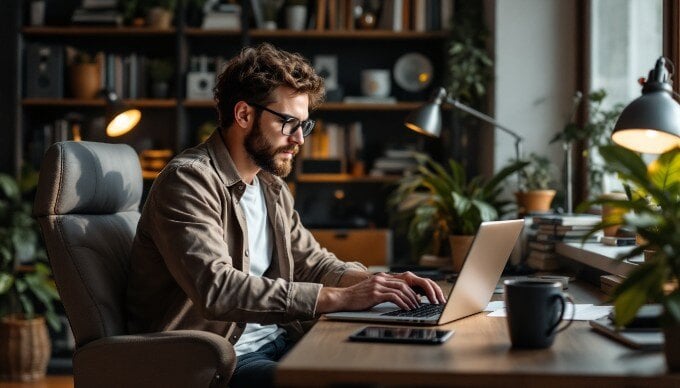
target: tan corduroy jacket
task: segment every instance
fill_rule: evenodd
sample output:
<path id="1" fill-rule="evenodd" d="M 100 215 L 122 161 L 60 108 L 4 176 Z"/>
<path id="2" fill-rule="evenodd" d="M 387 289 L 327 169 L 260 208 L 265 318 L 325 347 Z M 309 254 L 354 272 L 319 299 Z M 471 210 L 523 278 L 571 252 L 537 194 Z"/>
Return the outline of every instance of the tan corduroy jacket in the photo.
<path id="1" fill-rule="evenodd" d="M 283 180 L 262 171 L 258 175 L 264 191 L 269 220 L 273 230 L 274 252 L 271 267 L 262 278 L 248 275 L 250 261 L 246 223 L 239 201 L 244 193 L 245 186 L 217 129 L 206 142 L 184 152 L 172 160 L 155 180 L 145 203 L 133 245 L 127 293 L 128 327 L 131 333 L 189 329 L 204 330 L 227 336 L 233 344 L 238 340 L 247 322 L 284 324 L 292 336 L 303 330 L 300 321 L 314 319 L 317 299 L 322 285 L 335 286 L 347 269 L 365 270 L 361 264 L 342 262 L 318 244 L 309 231 L 303 227 L 295 210 L 292 196 Z"/>

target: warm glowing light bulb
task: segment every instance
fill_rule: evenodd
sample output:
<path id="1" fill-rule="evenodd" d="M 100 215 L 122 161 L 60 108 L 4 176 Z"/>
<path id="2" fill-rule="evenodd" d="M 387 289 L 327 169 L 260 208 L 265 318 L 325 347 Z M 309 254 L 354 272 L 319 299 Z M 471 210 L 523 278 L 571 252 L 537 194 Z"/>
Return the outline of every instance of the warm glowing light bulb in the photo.
<path id="1" fill-rule="evenodd" d="M 141 112 L 136 109 L 130 109 L 116 116 L 110 123 L 107 127 L 106 131 L 107 135 L 111 137 L 115 137 L 120 136 L 130 131 L 139 121 L 141 117 Z"/>
<path id="2" fill-rule="evenodd" d="M 421 73 L 418 75 L 418 79 L 420 83 L 425 83 L 429 80 L 430 76 L 428 73 Z"/>
<path id="3" fill-rule="evenodd" d="M 658 137 L 659 136 L 659 132 L 655 130 L 646 130 L 645 132 L 645 136 L 648 138 L 653 139 Z"/>

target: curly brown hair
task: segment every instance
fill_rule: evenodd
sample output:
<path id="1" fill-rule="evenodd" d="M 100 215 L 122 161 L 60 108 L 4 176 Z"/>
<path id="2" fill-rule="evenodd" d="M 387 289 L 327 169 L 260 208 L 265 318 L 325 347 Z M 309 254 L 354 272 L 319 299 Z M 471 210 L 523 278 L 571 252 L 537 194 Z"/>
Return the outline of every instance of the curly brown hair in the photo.
<path id="1" fill-rule="evenodd" d="M 216 85 L 213 90 L 221 128 L 227 128 L 232 124 L 234 119 L 233 108 L 239 101 L 243 101 L 265 105 L 273 102 L 272 92 L 281 85 L 294 89 L 298 94 L 307 94 L 309 98 L 309 109 L 313 110 L 322 103 L 325 92 L 323 80 L 315 71 L 308 61 L 299 54 L 280 50 L 267 43 L 263 43 L 255 47 L 244 48 L 241 53 L 228 62 L 224 70 L 218 77 Z"/>

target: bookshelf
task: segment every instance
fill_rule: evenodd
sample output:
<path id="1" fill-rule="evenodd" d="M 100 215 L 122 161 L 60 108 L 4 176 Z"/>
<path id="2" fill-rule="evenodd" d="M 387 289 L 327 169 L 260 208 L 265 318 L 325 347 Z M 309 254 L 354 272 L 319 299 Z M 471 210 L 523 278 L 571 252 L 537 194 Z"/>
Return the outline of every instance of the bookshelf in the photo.
<path id="1" fill-rule="evenodd" d="M 286 30 L 282 9 L 278 30 L 259 29 L 250 14 L 251 1 L 243 1 L 242 29 L 202 29 L 189 19 L 187 1 L 179 1 L 173 26 L 167 29 L 125 26 L 87 26 L 59 25 L 29 26 L 26 1 L 10 0 L 10 11 L 3 20 L 10 20 L 15 28 L 12 42 L 17 48 L 17 81 L 13 88 L 16 93 L 8 109 L 17 117 L 10 139 L 13 168 L 16 172 L 24 159 L 39 167 L 41 151 L 49 144 L 36 145 L 35 138 L 44 132 L 42 128 L 75 111 L 85 117 L 84 126 L 92 125 L 105 113 L 105 101 L 99 98 L 85 100 L 73 98 L 69 92 L 66 65 L 62 68 L 63 94 L 55 97 L 39 97 L 28 95 L 25 80 L 31 75 L 27 65 L 26 53 L 29 46 L 35 43 L 61 47 L 70 46 L 90 53 L 105 52 L 124 58 L 132 54 L 147 58 L 170 58 L 174 67 L 169 94 L 163 98 L 152 98 L 149 92 L 135 98 L 122 97 L 125 103 L 141 109 L 143 116 L 139 127 L 120 138 L 110 139 L 93 130 L 83 132 L 85 140 L 128 143 L 140 152 L 147 149 L 170 149 L 174 154 L 198 143 L 200 126 L 217 119 L 212 98 L 196 99 L 189 96 L 187 81 L 195 57 L 205 56 L 211 60 L 218 58 L 225 60 L 236 54 L 245 46 L 269 42 L 280 48 L 301 53 L 313 63 L 317 55 L 336 56 L 338 65 L 338 83 L 343 86 L 344 96 L 360 96 L 360 74 L 363 69 L 392 69 L 398 58 L 412 52 L 424 54 L 434 65 L 432 83 L 427 89 L 417 92 L 402 90 L 392 78 L 391 96 L 395 97 L 396 103 L 346 103 L 339 99 L 329 99 L 311 114 L 318 122 L 336 124 L 345 129 L 357 122 L 362 124 L 363 150 L 358 157 L 366 168 L 362 175 L 348 169 L 332 174 L 310 174 L 297 170 L 288 179 L 300 202 L 299 210 L 303 216 L 309 211 L 316 227 L 327 227 L 322 222 L 330 217 L 314 211 L 318 209 L 359 214 L 360 222 L 348 222 L 347 227 L 387 227 L 387 217 L 384 211 L 384 202 L 398 176 L 369 175 L 371 165 L 392 146 L 417 146 L 426 148 L 438 141 L 424 139 L 402 127 L 403 118 L 429 98 L 432 88 L 442 84 L 449 30 L 416 31 L 411 26 L 397 31 L 385 29 L 361 30 L 338 24 L 331 30 L 330 25 L 309 27 L 302 31 Z M 317 1 L 309 1 L 309 19 L 316 18 Z M 143 175 L 149 184 L 154 178 L 155 173 L 148 171 Z M 348 195 L 340 203 L 335 196 L 340 190 Z M 354 2 L 338 0 L 335 4 L 340 8 Z M 210 63 L 212 73 L 217 65 L 216 61 Z M 320 202 L 322 206 L 311 206 L 308 202 Z"/>

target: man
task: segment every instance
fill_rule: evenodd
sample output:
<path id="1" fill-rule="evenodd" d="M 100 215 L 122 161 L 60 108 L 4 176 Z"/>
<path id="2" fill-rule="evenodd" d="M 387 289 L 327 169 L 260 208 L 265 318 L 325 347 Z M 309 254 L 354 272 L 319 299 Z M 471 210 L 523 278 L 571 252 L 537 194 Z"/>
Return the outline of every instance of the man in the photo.
<path id="1" fill-rule="evenodd" d="M 290 173 L 294 157 L 315 125 L 308 113 L 320 104 L 324 92 L 322 80 L 302 57 L 265 45 L 245 49 L 228 63 L 218 80 L 215 91 L 220 127 L 205 143 L 184 152 L 169 163 L 155 181 L 146 201 L 133 245 L 128 293 L 129 329 L 134 332 L 194 329 L 210 331 L 227 337 L 233 343 L 238 359 L 230 386 L 260 386 L 272 383 L 276 362 L 302 330 L 301 321 L 310 320 L 323 313 L 344 310 L 362 310 L 385 301 L 392 301 L 404 309 L 415 308 L 420 300 L 411 287 L 419 286 L 433 303 L 444 302 L 444 295 L 434 282 L 407 273 L 370 275 L 361 264 L 343 262 L 321 247 L 301 224 L 288 188 L 282 178 Z"/>

